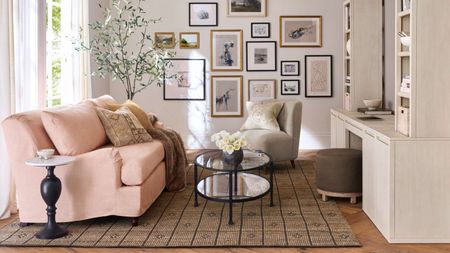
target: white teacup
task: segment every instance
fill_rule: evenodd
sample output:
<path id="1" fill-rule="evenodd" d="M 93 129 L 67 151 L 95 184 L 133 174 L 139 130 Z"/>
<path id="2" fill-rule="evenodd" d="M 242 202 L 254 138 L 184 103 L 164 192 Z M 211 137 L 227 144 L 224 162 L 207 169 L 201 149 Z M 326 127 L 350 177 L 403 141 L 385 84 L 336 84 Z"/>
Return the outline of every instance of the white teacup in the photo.
<path id="1" fill-rule="evenodd" d="M 37 151 L 37 153 L 38 157 L 46 160 L 51 158 L 54 155 L 55 151 L 54 149 L 44 149 Z"/>

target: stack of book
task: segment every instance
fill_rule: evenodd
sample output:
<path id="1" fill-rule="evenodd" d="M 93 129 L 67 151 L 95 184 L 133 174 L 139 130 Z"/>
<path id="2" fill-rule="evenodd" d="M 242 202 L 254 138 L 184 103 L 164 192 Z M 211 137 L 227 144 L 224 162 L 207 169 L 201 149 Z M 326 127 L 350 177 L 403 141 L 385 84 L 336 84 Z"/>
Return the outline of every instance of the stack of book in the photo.
<path id="1" fill-rule="evenodd" d="M 363 113 L 367 115 L 389 115 L 393 114 L 392 110 L 381 109 L 371 110 L 367 109 L 369 108 L 358 108 L 357 111 Z"/>

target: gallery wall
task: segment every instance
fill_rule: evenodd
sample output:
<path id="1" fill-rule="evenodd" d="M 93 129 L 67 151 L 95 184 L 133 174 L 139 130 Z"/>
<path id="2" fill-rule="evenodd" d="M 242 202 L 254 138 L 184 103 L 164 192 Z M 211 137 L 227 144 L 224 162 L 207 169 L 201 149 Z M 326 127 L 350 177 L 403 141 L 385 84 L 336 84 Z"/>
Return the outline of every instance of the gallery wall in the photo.
<path id="1" fill-rule="evenodd" d="M 219 27 L 188 27 L 188 0 L 171 1 L 163 0 L 147 0 L 144 7 L 149 13 L 151 17 L 162 18 L 161 22 L 153 26 L 153 32 L 175 32 L 177 39 L 180 32 L 200 32 L 200 49 L 191 50 L 175 48 L 177 58 L 204 58 L 207 62 L 206 101 L 163 101 L 163 87 L 152 86 L 137 95 L 134 100 L 141 105 L 147 111 L 156 113 L 166 126 L 176 129 L 182 136 L 188 148 L 208 148 L 213 147 L 209 139 L 212 134 L 221 130 L 238 131 L 247 116 L 245 109 L 243 118 L 210 118 L 210 75 L 244 75 L 244 104 L 248 97 L 247 83 L 249 79 L 277 79 L 277 99 L 297 99 L 303 103 L 303 118 L 300 142 L 300 147 L 304 149 L 313 148 L 327 148 L 330 144 L 330 122 L 329 109 L 342 107 L 342 59 L 343 55 L 342 34 L 343 25 L 341 21 L 343 13 L 342 0 L 268 0 L 268 17 L 227 17 L 227 5 L 225 0 L 215 1 L 192 0 L 191 2 L 219 2 Z M 244 33 L 244 46 L 246 41 L 278 41 L 278 72 L 245 72 L 245 66 L 243 72 L 210 72 L 209 68 L 210 48 L 210 29 L 242 29 Z M 279 19 L 280 15 L 319 15 L 323 17 L 323 48 L 279 48 Z M 304 67 L 304 55 L 333 55 L 333 98 L 305 98 Z M 301 84 L 301 94 L 297 96 L 280 96 L 280 80 L 292 78 L 280 76 L 279 65 L 281 60 L 299 60 L 301 64 L 301 76 L 299 77 Z M 104 85 L 110 81 L 93 79 L 93 97 L 109 93 L 119 101 L 126 100 L 125 92 L 120 84 L 112 81 L 108 87 Z M 250 26 L 251 22 L 271 22 L 271 39 L 250 39 Z M 97 4 L 91 10 L 91 21 L 101 17 Z M 390 82 L 386 82 L 386 89 L 390 90 Z M 387 42 L 390 36 L 386 37 Z"/>

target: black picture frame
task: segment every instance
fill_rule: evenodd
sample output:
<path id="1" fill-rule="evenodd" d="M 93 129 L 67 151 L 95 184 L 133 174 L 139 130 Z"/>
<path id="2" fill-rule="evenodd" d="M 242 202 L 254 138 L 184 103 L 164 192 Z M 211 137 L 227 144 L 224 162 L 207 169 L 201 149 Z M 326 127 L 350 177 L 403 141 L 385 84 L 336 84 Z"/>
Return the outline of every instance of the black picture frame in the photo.
<path id="1" fill-rule="evenodd" d="M 333 56 L 331 55 L 306 55 L 304 64 L 305 66 L 305 97 L 314 98 L 326 98 L 333 97 Z M 329 58 L 329 65 L 330 75 L 329 86 L 329 90 L 327 95 L 316 95 L 308 93 L 309 88 L 310 84 L 309 85 L 308 78 L 311 74 L 308 74 L 308 59 L 311 58 L 323 58 Z"/>
<path id="2" fill-rule="evenodd" d="M 268 72 L 277 71 L 277 61 L 278 63 L 277 56 L 277 42 L 275 41 L 247 41 L 246 44 L 246 71 L 249 72 Z M 257 69 L 259 68 L 250 67 L 249 58 L 250 60 L 250 53 L 249 46 L 252 44 L 271 44 L 273 48 L 273 54 L 271 58 L 273 58 L 273 63 L 272 61 L 273 68 L 265 68 Z"/>
<path id="3" fill-rule="evenodd" d="M 251 25 L 251 38 L 259 39 L 260 38 L 270 38 L 271 36 L 271 23 L 269 22 L 252 22 Z M 254 33 L 254 26 L 256 25 L 267 25 L 267 29 L 268 33 L 267 36 L 255 36 Z"/>
<path id="4" fill-rule="evenodd" d="M 299 76 L 301 75 L 300 71 L 301 69 L 301 65 L 300 61 L 281 61 L 280 64 L 280 75 L 283 76 Z M 293 63 L 297 64 L 296 69 L 296 73 L 292 74 L 286 74 L 284 71 L 283 64 L 286 63 Z"/>
<path id="5" fill-rule="evenodd" d="M 206 59 L 202 59 L 184 58 L 168 58 L 167 61 L 198 61 L 202 63 L 202 87 L 203 89 L 201 98 L 178 98 L 168 97 L 167 94 L 166 86 L 167 82 L 166 75 L 166 68 L 165 70 L 163 84 L 163 100 L 168 101 L 205 101 L 206 99 Z"/>
<path id="6" fill-rule="evenodd" d="M 281 95 L 285 96 L 289 96 L 291 95 L 295 96 L 296 95 L 300 95 L 301 93 L 300 80 L 296 79 L 284 79 L 286 80 L 281 80 L 280 85 L 281 85 L 280 89 L 281 93 Z M 285 88 L 284 86 L 286 82 L 295 82 L 297 85 L 297 92 L 293 93 L 286 93 Z"/>
<path id="7" fill-rule="evenodd" d="M 219 22 L 219 16 L 218 14 L 219 10 L 218 3 L 216 2 L 192 2 L 190 3 L 189 4 L 188 10 L 189 12 L 189 26 L 192 27 L 217 27 Z M 215 6 L 215 22 L 212 24 L 193 24 L 192 21 L 192 13 L 191 13 L 193 5 L 211 5 Z"/>

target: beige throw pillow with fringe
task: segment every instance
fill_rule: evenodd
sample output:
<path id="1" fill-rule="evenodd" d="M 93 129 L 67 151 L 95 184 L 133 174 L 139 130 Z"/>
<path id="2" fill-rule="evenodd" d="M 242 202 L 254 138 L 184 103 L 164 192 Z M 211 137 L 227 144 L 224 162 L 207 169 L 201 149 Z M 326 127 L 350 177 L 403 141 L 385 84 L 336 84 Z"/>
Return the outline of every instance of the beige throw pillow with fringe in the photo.
<path id="1" fill-rule="evenodd" d="M 123 146 L 151 141 L 152 138 L 133 113 L 125 105 L 114 112 L 109 110 L 97 107 L 96 110 L 106 132 L 106 134 L 114 146 L 118 147 Z"/>
<path id="2" fill-rule="evenodd" d="M 280 112 L 283 107 L 284 103 L 276 102 L 269 103 L 253 102 L 247 102 L 246 107 L 247 105 L 247 110 L 249 115 L 246 121 L 240 130 L 243 131 L 247 130 L 258 129 L 274 130 L 281 131 L 278 123 L 277 118 Z"/>

